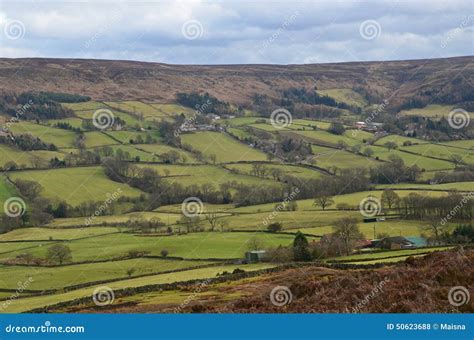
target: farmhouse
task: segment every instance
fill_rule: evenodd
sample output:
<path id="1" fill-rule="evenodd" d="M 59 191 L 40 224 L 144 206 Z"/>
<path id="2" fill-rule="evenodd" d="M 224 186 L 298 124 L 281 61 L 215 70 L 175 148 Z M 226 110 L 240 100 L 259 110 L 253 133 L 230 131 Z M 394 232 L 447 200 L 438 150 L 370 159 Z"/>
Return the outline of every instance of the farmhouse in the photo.
<path id="1" fill-rule="evenodd" d="M 375 247 L 379 247 L 383 249 L 388 249 L 392 250 L 399 249 L 405 249 L 416 248 L 416 247 L 415 243 L 401 236 L 396 236 L 394 237 L 386 237 L 382 239 L 378 240 L 374 240 L 373 243 Z"/>

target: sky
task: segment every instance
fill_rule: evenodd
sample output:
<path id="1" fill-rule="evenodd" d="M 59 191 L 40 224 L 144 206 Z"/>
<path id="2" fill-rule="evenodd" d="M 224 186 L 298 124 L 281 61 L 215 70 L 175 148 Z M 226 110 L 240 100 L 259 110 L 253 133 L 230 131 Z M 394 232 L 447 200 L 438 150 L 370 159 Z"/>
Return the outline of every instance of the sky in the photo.
<path id="1" fill-rule="evenodd" d="M 197 0 L 179 1 L 46 1 L 0 0 L 0 57 L 34 57 L 81 58 L 135 60 L 179 64 L 297 64 L 355 61 L 419 59 L 474 55 L 474 2 L 470 0 L 354 1 L 339 0 L 295 1 L 201 1 Z"/>

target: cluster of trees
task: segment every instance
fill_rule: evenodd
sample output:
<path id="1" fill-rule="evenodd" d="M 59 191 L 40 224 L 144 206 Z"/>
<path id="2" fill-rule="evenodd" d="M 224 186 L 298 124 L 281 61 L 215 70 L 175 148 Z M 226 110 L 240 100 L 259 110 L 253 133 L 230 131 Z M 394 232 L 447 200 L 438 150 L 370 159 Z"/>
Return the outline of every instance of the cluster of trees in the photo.
<path id="1" fill-rule="evenodd" d="M 417 165 L 410 166 L 412 167 L 405 166 L 404 162 L 401 158 L 396 155 L 389 155 L 389 161 L 376 167 L 370 168 L 370 179 L 372 183 L 389 184 L 404 182 L 413 182 L 417 181 L 422 171 Z"/>
<path id="2" fill-rule="evenodd" d="M 44 142 L 39 138 L 33 136 L 29 134 L 18 135 L 0 136 L 0 144 L 8 145 L 19 149 L 23 151 L 43 150 L 56 151 L 57 147 L 53 144 L 49 144 Z"/>
<path id="3" fill-rule="evenodd" d="M 213 96 L 208 93 L 200 94 L 196 92 L 190 93 L 177 93 L 176 98 L 177 102 L 182 105 L 188 107 L 198 110 L 202 114 L 214 113 L 225 114 L 235 114 L 236 112 L 231 107 L 229 103 L 220 100 Z"/>
<path id="4" fill-rule="evenodd" d="M 25 92 L 27 93 L 15 94 L 3 93 L 0 97 L 0 110 L 10 116 L 18 118 L 19 112 L 18 110 L 22 107 L 27 107 L 27 109 L 21 111 L 21 118 L 31 120 L 58 119 L 73 116 L 73 111 L 62 106 L 59 102 L 60 100 L 67 99 L 71 100 L 76 95 L 63 94 L 57 93 L 41 92 L 37 93 L 33 92 Z M 77 98 L 81 99 L 82 95 Z"/>
<path id="5" fill-rule="evenodd" d="M 49 200 L 40 196 L 40 192 L 42 191 L 42 186 L 37 182 L 26 180 L 17 180 L 15 184 L 21 197 L 25 202 L 26 206 L 21 208 L 23 209 L 19 216 L 10 216 L 3 214 L 0 220 L 0 233 L 4 233 L 14 229 L 16 229 L 26 225 L 33 226 L 41 226 L 50 222 L 54 218 L 47 210 L 52 206 Z"/>

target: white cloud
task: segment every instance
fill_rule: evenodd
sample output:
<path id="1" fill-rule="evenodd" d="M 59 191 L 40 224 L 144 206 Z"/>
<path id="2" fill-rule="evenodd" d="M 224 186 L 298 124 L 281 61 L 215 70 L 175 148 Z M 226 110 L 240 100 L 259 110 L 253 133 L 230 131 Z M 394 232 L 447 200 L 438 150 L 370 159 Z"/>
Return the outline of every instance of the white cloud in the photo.
<path id="1" fill-rule="evenodd" d="M 112 1 L 65 2 L 37 0 L 33 2 L 23 1 L 4 1 L 0 14 L 1 42 L 0 57 L 26 56 L 30 53 L 46 57 L 71 57 L 121 59 L 134 59 L 172 63 L 285 63 L 326 62 L 356 60 L 375 60 L 424 58 L 436 55 L 448 56 L 473 54 L 472 29 L 474 20 L 452 34 L 465 18 L 473 14 L 474 8 L 469 1 L 453 0 L 448 2 L 439 0 L 397 1 L 342 1 L 326 0 L 304 1 L 212 2 L 195 0 L 189 1 L 150 1 L 146 2 Z M 2 33 L 5 22 L 10 19 L 23 21 L 25 32 L 21 39 L 11 40 Z M 381 32 L 375 40 L 364 40 L 359 33 L 359 25 L 366 20 L 375 20 L 380 24 Z M 198 20 L 202 25 L 203 31 L 200 39 L 188 40 L 182 34 L 182 25 L 189 20 Z M 295 12 L 295 19 L 285 24 Z M 449 43 L 442 44 L 448 35 Z"/>

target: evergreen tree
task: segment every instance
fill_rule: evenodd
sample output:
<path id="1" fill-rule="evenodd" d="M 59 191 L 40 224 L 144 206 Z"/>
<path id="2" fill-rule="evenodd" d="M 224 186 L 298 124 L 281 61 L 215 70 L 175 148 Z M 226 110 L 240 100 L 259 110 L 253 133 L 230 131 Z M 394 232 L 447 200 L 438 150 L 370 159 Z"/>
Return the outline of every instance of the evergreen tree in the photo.
<path id="1" fill-rule="evenodd" d="M 293 244 L 293 248 L 294 258 L 295 261 L 308 261 L 312 260 L 310 250 L 309 252 L 308 242 L 306 238 L 299 230 L 295 237 Z"/>

